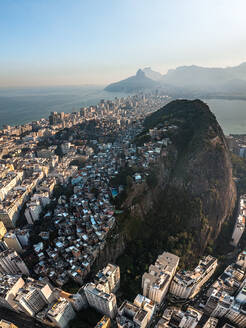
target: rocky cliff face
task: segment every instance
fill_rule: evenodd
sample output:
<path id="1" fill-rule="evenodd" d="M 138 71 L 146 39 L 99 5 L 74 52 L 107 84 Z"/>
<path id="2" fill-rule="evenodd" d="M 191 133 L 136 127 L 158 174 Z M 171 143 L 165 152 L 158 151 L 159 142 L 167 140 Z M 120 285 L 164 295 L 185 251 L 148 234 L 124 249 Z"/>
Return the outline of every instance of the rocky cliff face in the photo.
<path id="1" fill-rule="evenodd" d="M 150 116 L 145 121 L 145 126 L 147 130 L 156 126 L 168 127 L 167 134 L 171 142 L 169 146 L 163 149 L 159 160 L 152 169 L 154 184 L 144 183 L 136 185 L 131 189 L 123 206 L 129 210 L 132 217 L 139 217 L 145 224 L 150 223 L 156 225 L 156 239 L 159 233 L 158 229 L 167 229 L 169 233 L 175 236 L 177 232 L 181 234 L 185 231 L 190 233 L 194 238 L 194 245 L 200 254 L 202 253 L 208 242 L 216 239 L 225 220 L 231 216 L 236 202 L 236 191 L 232 176 L 232 167 L 228 149 L 223 132 L 216 119 L 206 104 L 199 100 L 190 101 L 184 100 L 178 100 L 170 103 Z"/>
<path id="2" fill-rule="evenodd" d="M 123 233 L 119 233 L 118 229 L 114 228 L 107 240 L 103 248 L 101 249 L 100 250 L 95 262 L 94 263 L 91 271 L 91 275 L 95 274 L 97 272 L 103 268 L 109 263 L 116 263 L 117 258 L 121 255 L 122 255 L 124 251 L 126 246 L 126 242 Z"/>

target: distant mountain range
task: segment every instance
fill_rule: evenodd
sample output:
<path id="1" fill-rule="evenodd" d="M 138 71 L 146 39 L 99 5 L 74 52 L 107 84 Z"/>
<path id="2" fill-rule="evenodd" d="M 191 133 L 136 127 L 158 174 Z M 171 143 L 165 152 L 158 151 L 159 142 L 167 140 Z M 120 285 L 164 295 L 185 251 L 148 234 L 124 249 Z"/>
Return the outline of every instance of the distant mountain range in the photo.
<path id="1" fill-rule="evenodd" d="M 135 92 L 156 89 L 162 89 L 171 94 L 176 94 L 185 95 L 189 94 L 194 95 L 207 95 L 212 94 L 236 96 L 246 96 L 246 62 L 234 67 L 220 68 L 209 68 L 192 65 L 193 66 L 183 66 L 173 69 L 168 70 L 167 74 L 163 75 L 158 72 L 153 71 L 150 67 L 138 70 L 136 75 L 115 83 L 108 85 L 105 89 L 106 91 L 117 92 Z"/>

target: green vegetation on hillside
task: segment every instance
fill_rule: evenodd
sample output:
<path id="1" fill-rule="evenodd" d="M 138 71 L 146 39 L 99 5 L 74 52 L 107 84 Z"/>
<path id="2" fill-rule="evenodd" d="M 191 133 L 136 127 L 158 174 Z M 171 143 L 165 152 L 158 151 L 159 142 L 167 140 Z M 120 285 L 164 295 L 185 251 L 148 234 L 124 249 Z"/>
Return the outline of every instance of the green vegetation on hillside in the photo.
<path id="1" fill-rule="evenodd" d="M 214 116 L 211 112 L 206 104 L 199 100 L 187 101 L 189 100 L 177 100 L 170 103 L 147 117 L 144 122 L 144 128 L 149 129 L 155 127 L 159 124 L 174 125 L 178 127 L 177 133 L 169 133 L 170 138 L 180 152 L 185 152 L 188 150 L 194 151 L 201 146 L 204 147 L 207 140 L 216 136 L 221 136 L 223 133 Z M 188 145 L 189 149 L 186 149 Z"/>
<path id="2" fill-rule="evenodd" d="M 133 299 L 141 290 L 141 282 L 142 274 L 147 271 L 150 264 L 155 262 L 156 258 L 164 251 L 169 251 L 181 257 L 180 268 L 190 267 L 197 262 L 197 254 L 195 254 L 193 246 L 195 241 L 192 229 L 187 228 L 187 223 L 190 219 L 190 215 L 191 211 L 198 214 L 202 211 L 201 207 L 201 203 L 199 199 L 191 199 L 189 195 L 181 192 L 177 189 L 173 189 L 164 197 L 165 201 L 161 204 L 156 204 L 156 212 L 148 215 L 145 219 L 138 217 L 133 217 L 126 211 L 118 217 L 119 229 L 124 233 L 127 240 L 127 247 L 123 255 L 119 257 L 118 262 L 121 269 L 121 290 L 125 297 Z"/>

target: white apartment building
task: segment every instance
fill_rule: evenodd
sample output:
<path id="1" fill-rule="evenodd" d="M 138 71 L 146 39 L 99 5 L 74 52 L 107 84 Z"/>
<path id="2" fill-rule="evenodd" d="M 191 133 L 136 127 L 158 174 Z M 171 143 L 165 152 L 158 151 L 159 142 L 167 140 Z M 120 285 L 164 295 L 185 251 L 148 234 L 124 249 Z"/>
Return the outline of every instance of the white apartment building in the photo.
<path id="1" fill-rule="evenodd" d="M 39 200 L 37 200 L 34 202 L 28 203 L 24 213 L 27 221 L 30 224 L 34 224 L 34 222 L 39 220 L 39 217 L 42 211 L 42 207 Z"/>
<path id="2" fill-rule="evenodd" d="M 200 320 L 203 314 L 203 313 L 194 308 L 193 308 L 189 306 L 186 311 L 185 313 L 184 311 L 180 324 L 179 322 L 179 327 L 182 328 L 195 328 Z"/>
<path id="3" fill-rule="evenodd" d="M 49 192 L 47 191 L 39 191 L 41 192 L 37 192 L 31 197 L 31 201 L 39 200 L 42 207 L 44 207 L 50 203 L 50 201 Z"/>
<path id="4" fill-rule="evenodd" d="M 87 299 L 85 303 L 84 297 L 81 294 L 77 293 L 75 294 L 70 294 L 67 299 L 68 300 L 69 300 L 73 307 L 75 311 L 79 312 L 82 309 L 88 306 Z"/>
<path id="5" fill-rule="evenodd" d="M 242 195 L 240 198 L 240 203 L 239 214 L 236 221 L 233 232 L 231 244 L 235 247 L 237 246 L 240 240 L 245 229 L 245 225 L 246 207 L 246 195 Z"/>
<path id="6" fill-rule="evenodd" d="M 54 323 L 56 327 L 64 328 L 68 326 L 69 323 L 75 316 L 76 315 L 70 302 L 63 298 L 59 298 L 50 309 L 47 314 L 48 318 Z"/>
<path id="7" fill-rule="evenodd" d="M 10 171 L 12 172 L 8 172 L 5 177 L 0 179 L 0 201 L 3 201 L 5 198 L 8 192 L 17 185 L 18 182 L 22 180 L 23 176 L 23 171 Z"/>
<path id="8" fill-rule="evenodd" d="M 108 294 L 101 290 L 93 283 L 89 283 L 85 286 L 84 290 L 87 300 L 90 306 L 94 308 L 99 312 L 108 316 L 111 318 L 114 318 L 117 312 L 117 308 L 116 299 L 115 295 L 112 293 Z"/>
<path id="9" fill-rule="evenodd" d="M 104 291 L 107 293 L 114 293 L 118 290 L 120 283 L 120 270 L 119 266 L 114 265 L 109 263 L 103 270 L 101 270 L 96 274 L 95 279 L 95 283 L 104 286 Z"/>
<path id="10" fill-rule="evenodd" d="M 19 290 L 23 287 L 25 283 L 21 276 L 19 275 L 2 275 L 0 278 L 0 306 L 5 307 L 6 307 L 12 310 L 16 310 L 14 306 L 15 305 L 12 300 L 16 295 Z"/>
<path id="11" fill-rule="evenodd" d="M 7 231 L 7 230 L 3 222 L 1 220 L 0 223 L 0 240 L 2 240 L 2 239 L 5 235 Z"/>
<path id="12" fill-rule="evenodd" d="M 7 208 L 1 207 L 1 204 L 0 207 L 0 219 L 4 224 L 7 228 L 14 228 L 19 215 L 20 210 L 19 206 L 20 204 L 16 202 L 12 204 Z"/>
<path id="13" fill-rule="evenodd" d="M 217 266 L 217 260 L 211 256 L 206 256 L 200 260 L 198 266 L 192 271 L 180 271 L 176 273 L 171 283 L 170 288 L 170 293 L 175 296 L 179 298 L 186 299 L 194 297 L 200 290 L 203 285 L 208 281 L 215 271 Z"/>
<path id="14" fill-rule="evenodd" d="M 148 313 L 148 323 L 150 322 L 155 312 L 156 308 L 156 307 L 155 303 L 146 297 L 140 294 L 138 294 L 134 300 L 134 305 L 135 305 L 139 308 L 143 309 L 144 310 Z"/>
<path id="15" fill-rule="evenodd" d="M 218 318 L 224 317 L 229 310 L 232 304 L 233 304 L 234 298 L 229 295 L 228 293 L 214 289 L 205 306 L 205 311 L 211 315 L 212 316 Z"/>
<path id="16" fill-rule="evenodd" d="M 148 313 L 147 311 L 143 309 L 138 307 L 138 306 L 127 301 L 124 301 L 118 310 L 118 314 L 116 318 L 117 326 L 119 328 L 131 327 L 132 328 L 138 327 L 139 328 L 143 328 L 147 327 L 148 323 Z"/>
<path id="17" fill-rule="evenodd" d="M 229 320 L 237 325 L 239 326 L 237 327 L 242 327 L 242 328 L 246 327 L 246 306 L 244 305 L 242 305 L 236 302 L 233 302 L 233 303 L 226 314 L 225 317 L 229 319 Z"/>
<path id="18" fill-rule="evenodd" d="M 147 297 L 151 300 L 155 302 L 160 304 L 163 300 L 168 292 L 169 286 L 177 268 L 179 261 L 179 257 L 173 254 L 166 252 L 159 256 L 155 264 L 149 267 L 149 272 L 144 274 L 142 278 L 143 295 Z"/>
<path id="19" fill-rule="evenodd" d="M 43 309 L 46 304 L 47 304 L 43 295 L 41 291 L 37 288 L 34 287 L 29 289 L 27 293 L 27 294 L 22 295 L 19 300 L 19 304 L 20 306 L 24 311 L 27 314 L 33 317 L 37 313 Z"/>
<path id="20" fill-rule="evenodd" d="M 53 177 L 49 176 L 47 177 L 46 177 L 44 181 L 37 186 L 36 190 L 40 193 L 47 192 L 49 195 L 50 196 L 53 192 L 56 182 L 56 179 Z"/>
<path id="21" fill-rule="evenodd" d="M 245 283 L 237 295 L 236 294 L 235 301 L 238 303 L 242 305 L 246 304 L 246 281 Z"/>
<path id="22" fill-rule="evenodd" d="M 236 224 L 235 224 L 232 236 L 232 239 L 231 244 L 235 247 L 237 246 L 240 240 L 245 229 L 245 217 L 241 215 L 240 214 L 237 218 Z"/>
<path id="23" fill-rule="evenodd" d="M 5 201 L 0 202 L 0 221 L 2 221 L 6 227 L 7 228 L 13 228 L 16 226 L 16 222 L 19 216 L 19 214 L 23 205 L 27 198 L 28 194 L 30 191 L 24 186 L 22 187 L 16 187 L 8 193 L 7 197 L 3 200 Z"/>
<path id="24" fill-rule="evenodd" d="M 17 237 L 15 233 L 11 232 L 9 232 L 5 234 L 4 238 L 4 242 L 6 245 L 8 249 L 12 249 L 19 253 L 22 253 L 23 251 L 23 250 L 22 246 Z"/>
<path id="25" fill-rule="evenodd" d="M 246 269 L 246 251 L 242 251 L 238 256 L 236 264 L 239 265 L 242 269 Z"/>
<path id="26" fill-rule="evenodd" d="M 9 249 L 0 253 L 0 272 L 3 274 L 17 274 L 21 273 L 22 274 L 29 275 L 29 271 L 26 265 L 19 255 L 18 255 L 16 251 Z"/>
<path id="27" fill-rule="evenodd" d="M 204 328 L 216 328 L 218 323 L 218 319 L 214 318 L 215 317 L 210 317 L 207 321 L 203 327 Z"/>
<path id="28" fill-rule="evenodd" d="M 22 247 L 28 246 L 29 242 L 29 240 L 30 234 L 28 229 L 15 229 L 14 232 L 18 239 Z"/>

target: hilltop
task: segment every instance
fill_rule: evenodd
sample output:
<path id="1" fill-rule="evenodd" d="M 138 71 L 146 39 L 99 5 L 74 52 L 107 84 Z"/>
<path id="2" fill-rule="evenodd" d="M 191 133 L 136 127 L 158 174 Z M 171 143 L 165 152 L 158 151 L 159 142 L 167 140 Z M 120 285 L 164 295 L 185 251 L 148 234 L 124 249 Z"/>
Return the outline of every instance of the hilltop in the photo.
<path id="1" fill-rule="evenodd" d="M 149 142 L 151 130 L 160 131 L 162 135 L 169 140 L 168 146 L 162 148 L 159 161 L 152 166 L 151 173 L 147 181 L 133 186 L 128 191 L 126 199 L 123 204 L 123 208 L 128 211 L 130 219 L 125 219 L 124 228 L 131 240 L 140 240 L 151 248 L 151 245 L 158 245 L 162 249 L 167 249 L 184 258 L 191 260 L 192 256 L 204 254 L 205 248 L 214 244 L 221 230 L 222 225 L 231 217 L 235 206 L 236 198 L 236 191 L 232 176 L 232 167 L 229 152 L 223 132 L 215 117 L 206 104 L 199 100 L 190 101 L 186 100 L 176 100 L 147 117 L 144 123 L 145 131 L 135 139 L 138 143 L 140 139 Z"/>
<path id="2" fill-rule="evenodd" d="M 146 76 L 144 72 L 140 69 L 139 69 L 136 74 L 136 75 L 123 80 L 109 85 L 105 88 L 106 91 L 115 92 L 138 92 L 152 89 L 158 86 L 158 83 L 155 81 Z"/>

